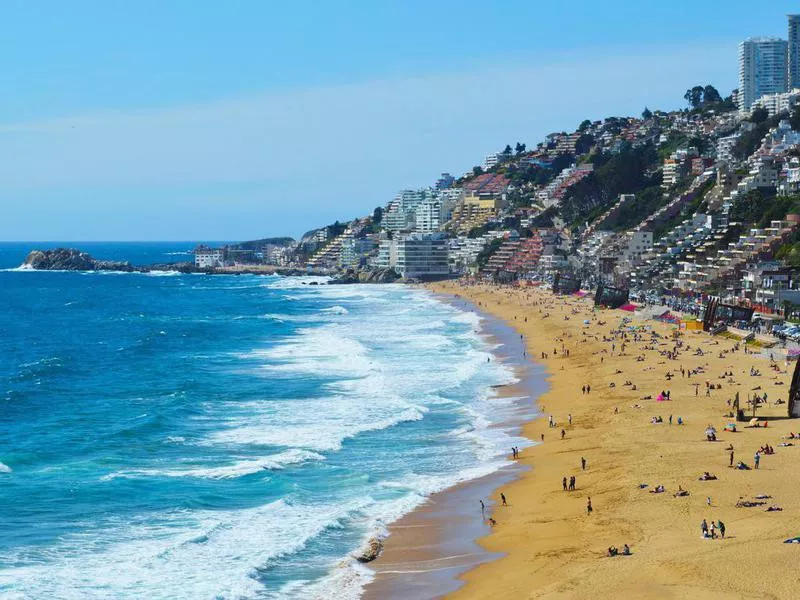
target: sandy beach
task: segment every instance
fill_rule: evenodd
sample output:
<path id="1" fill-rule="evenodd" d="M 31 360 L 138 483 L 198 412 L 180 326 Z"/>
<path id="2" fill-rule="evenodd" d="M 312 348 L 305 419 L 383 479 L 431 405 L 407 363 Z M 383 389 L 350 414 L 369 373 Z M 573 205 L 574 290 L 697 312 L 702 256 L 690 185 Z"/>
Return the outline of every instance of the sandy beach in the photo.
<path id="1" fill-rule="evenodd" d="M 591 299 L 556 297 L 544 290 L 468 286 L 450 282 L 429 286 L 437 293 L 462 296 L 509 323 L 525 337 L 529 356 L 548 367 L 550 389 L 538 401 L 543 416 L 525 425 L 524 432 L 529 439 L 543 442 L 522 451 L 521 462 L 531 468 L 493 493 L 495 527 L 479 541 L 482 547 L 503 557 L 476 567 L 461 576 L 466 583 L 449 598 L 790 598 L 800 578 L 793 570 L 800 547 L 783 541 L 800 534 L 800 490 L 795 479 L 800 440 L 787 439 L 800 423 L 784 417 L 789 385 L 793 365 L 780 361 L 771 365 L 769 351 L 737 345 L 735 340 L 698 332 L 684 332 L 676 343 L 672 336 L 675 326 L 641 320 L 622 310 L 592 310 Z M 749 395 L 766 393 L 768 404 L 758 409 L 757 416 L 769 426 L 750 428 L 739 422 L 735 432 L 727 431 L 729 403 L 738 391 L 744 409 Z M 609 546 L 622 550 L 627 543 L 632 555 L 607 557 Z M 715 525 L 714 538 L 701 535 L 702 520 Z M 575 490 L 563 491 L 563 478 L 575 477 Z M 742 460 L 750 469 L 730 468 L 732 445 L 734 464 Z M 760 454 L 757 470 L 754 455 L 765 445 L 775 452 Z M 716 441 L 707 441 L 707 426 L 716 428 Z M 669 391 L 670 400 L 656 401 L 662 391 Z M 719 534 L 719 520 L 726 526 L 724 540 Z M 501 506 L 500 493 L 504 493 L 508 506 Z M 698 479 L 708 471 L 714 480 Z"/>

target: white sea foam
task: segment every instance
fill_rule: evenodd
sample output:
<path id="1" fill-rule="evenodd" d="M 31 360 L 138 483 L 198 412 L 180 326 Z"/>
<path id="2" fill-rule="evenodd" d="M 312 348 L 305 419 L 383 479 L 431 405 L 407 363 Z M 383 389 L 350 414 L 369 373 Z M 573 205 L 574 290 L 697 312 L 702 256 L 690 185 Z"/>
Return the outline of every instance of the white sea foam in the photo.
<path id="1" fill-rule="evenodd" d="M 318 453 L 294 449 L 290 449 L 281 453 L 257 459 L 246 459 L 230 464 L 212 467 L 201 467 L 166 469 L 139 469 L 119 471 L 103 476 L 102 480 L 111 480 L 119 478 L 166 477 L 192 477 L 212 479 L 226 479 L 235 478 L 268 470 L 280 470 L 292 465 L 300 464 L 313 460 L 325 460 L 324 456 Z"/>
<path id="2" fill-rule="evenodd" d="M 342 315 L 348 314 L 350 312 L 346 308 L 338 305 L 322 309 L 321 312 Z"/>
<path id="3" fill-rule="evenodd" d="M 253 598 L 263 595 L 263 585 L 257 580 L 258 570 L 267 567 L 278 558 L 298 552 L 311 540 L 327 529 L 342 526 L 343 520 L 358 514 L 373 502 L 370 497 L 360 497 L 348 503 L 336 504 L 292 505 L 281 500 L 257 508 L 229 511 L 178 511 L 157 516 L 157 522 L 144 524 L 104 523 L 102 529 L 62 537 L 57 545 L 47 548 L 31 547 L 0 553 L 0 562 L 11 566 L 0 571 L 0 588 L 11 593 L 17 592 L 31 598 L 92 599 L 115 597 L 144 597 L 160 600 L 211 598 Z"/>
<path id="4" fill-rule="evenodd" d="M 10 473 L 12 472 L 12 468 L 5 464 L 1 462 L 0 463 L 0 473 Z"/>

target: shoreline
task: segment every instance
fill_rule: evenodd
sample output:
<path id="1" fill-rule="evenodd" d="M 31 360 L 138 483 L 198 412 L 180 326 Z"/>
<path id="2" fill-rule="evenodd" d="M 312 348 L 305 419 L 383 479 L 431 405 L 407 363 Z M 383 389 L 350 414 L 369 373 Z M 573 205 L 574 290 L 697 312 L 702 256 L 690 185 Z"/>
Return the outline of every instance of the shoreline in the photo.
<path id="1" fill-rule="evenodd" d="M 521 450 L 521 463 L 529 468 L 502 488 L 510 507 L 493 507 L 497 525 L 477 543 L 499 559 L 479 564 L 458 577 L 465 584 L 446 596 L 453 599 L 518 598 L 784 598 L 793 596 L 800 579 L 788 566 L 796 560 L 796 547 L 782 542 L 800 534 L 800 491 L 793 482 L 800 444 L 787 436 L 800 428 L 800 420 L 786 418 L 786 405 L 774 402 L 787 397 L 793 364 L 781 362 L 771 366 L 768 355 L 748 353 L 733 340 L 688 331 L 673 339 L 675 327 L 619 310 L 594 309 L 590 299 L 554 295 L 547 290 L 447 283 L 430 286 L 435 292 L 455 293 L 476 303 L 525 335 L 529 353 L 550 368 L 549 390 L 538 401 L 543 417 L 550 413 L 558 425 L 550 429 L 547 418 L 536 418 L 524 424 L 524 436 L 544 442 Z M 759 409 L 758 418 L 769 421 L 769 428 L 750 428 L 739 422 L 736 432 L 727 432 L 729 401 L 739 393 L 743 403 L 756 390 L 769 392 L 771 403 Z M 699 532 L 702 519 L 725 521 L 727 533 L 725 540 L 703 538 Z M 751 466 L 750 470 L 729 469 L 728 443 L 734 447 L 736 458 Z M 776 449 L 754 470 L 754 453 L 765 443 Z M 632 556 L 607 558 L 608 547 L 630 545 Z M 562 491 L 561 478 L 576 475 L 576 491 Z M 717 443 L 708 443 L 703 432 L 711 424 L 719 433 Z M 672 390 L 670 402 L 657 402 L 654 398 L 663 389 Z M 738 507 L 739 501 L 768 497 L 751 508 Z M 717 476 L 713 481 L 697 481 L 706 470 Z M 680 416 L 684 425 L 666 423 L 669 415 Z M 651 494 L 658 484 L 666 487 L 666 494 Z M 707 383 L 715 385 L 705 394 L 696 394 Z M 766 512 L 767 504 L 781 507 L 779 512 Z M 689 492 L 683 498 L 674 495 L 679 488 Z M 652 424 L 653 416 L 663 416 L 663 423 Z M 695 371 L 694 377 L 681 375 L 683 369 Z M 590 394 L 580 392 L 585 384 L 591 384 Z M 580 467 L 583 456 L 588 462 L 585 471 Z M 594 511 L 586 513 L 589 497 Z"/>
<path id="2" fill-rule="evenodd" d="M 501 554 L 485 551 L 477 541 L 491 531 L 487 520 L 494 506 L 493 497 L 498 489 L 521 477 L 527 467 L 515 460 L 494 472 L 479 478 L 465 481 L 432 495 L 421 505 L 388 527 L 389 535 L 384 540 L 384 549 L 380 556 L 367 566 L 375 573 L 375 579 L 364 588 L 363 599 L 439 598 L 455 591 L 463 585 L 460 576 L 476 566 L 499 558 Z M 510 419 L 493 423 L 490 427 L 501 428 L 523 438 L 524 424 L 540 415 L 536 401 L 546 391 L 548 374 L 543 365 L 523 356 L 524 344 L 516 330 L 503 320 L 466 299 L 453 294 L 434 292 L 425 286 L 440 301 L 479 315 L 481 319 L 478 334 L 488 343 L 495 358 L 513 370 L 516 382 L 496 387 L 494 398 L 516 398 Z M 485 513 L 481 515 L 478 499 L 483 499 L 486 505 Z M 527 442 L 520 445 L 520 450 L 537 442 L 526 438 Z"/>

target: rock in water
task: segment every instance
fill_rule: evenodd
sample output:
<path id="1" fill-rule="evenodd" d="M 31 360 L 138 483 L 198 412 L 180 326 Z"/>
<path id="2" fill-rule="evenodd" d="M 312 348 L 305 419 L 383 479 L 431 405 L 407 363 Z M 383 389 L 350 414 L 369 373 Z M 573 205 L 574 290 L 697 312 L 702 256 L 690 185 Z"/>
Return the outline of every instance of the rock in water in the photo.
<path id="1" fill-rule="evenodd" d="M 73 248 L 59 248 L 51 250 L 35 250 L 30 252 L 23 263 L 22 267 L 38 270 L 94 271 L 124 271 L 128 272 L 136 270 L 130 263 L 126 262 L 103 261 L 97 260 L 87 253 Z"/>
<path id="2" fill-rule="evenodd" d="M 383 548 L 382 541 L 377 537 L 372 537 L 367 543 L 360 555 L 356 556 L 356 558 L 359 562 L 366 563 L 373 561 L 379 556 Z"/>

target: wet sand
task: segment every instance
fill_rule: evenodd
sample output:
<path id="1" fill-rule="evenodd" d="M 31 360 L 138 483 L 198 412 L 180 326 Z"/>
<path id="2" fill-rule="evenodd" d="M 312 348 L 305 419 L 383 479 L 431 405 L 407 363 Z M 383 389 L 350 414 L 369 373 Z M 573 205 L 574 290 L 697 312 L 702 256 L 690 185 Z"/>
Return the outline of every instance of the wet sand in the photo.
<path id="1" fill-rule="evenodd" d="M 526 467 L 516 461 L 499 471 L 479 479 L 468 481 L 430 497 L 426 503 L 390 526 L 390 535 L 385 541 L 384 550 L 380 557 L 369 565 L 376 573 L 376 580 L 366 587 L 364 599 L 382 599 L 437 598 L 454 591 L 464 584 L 459 575 L 480 564 L 499 558 L 499 553 L 486 551 L 476 541 L 490 532 L 488 520 L 492 507 L 491 494 L 519 476 Z M 463 299 L 443 294 L 441 298 L 462 309 L 474 311 L 482 315 L 480 332 L 494 348 L 494 357 L 513 369 L 518 383 L 495 389 L 498 397 L 520 398 L 506 420 L 495 425 L 519 433 L 523 424 L 538 415 L 534 400 L 546 390 L 544 368 L 523 357 L 525 345 L 518 332 L 503 321 Z M 479 499 L 485 502 L 486 512 L 481 514 Z"/>

